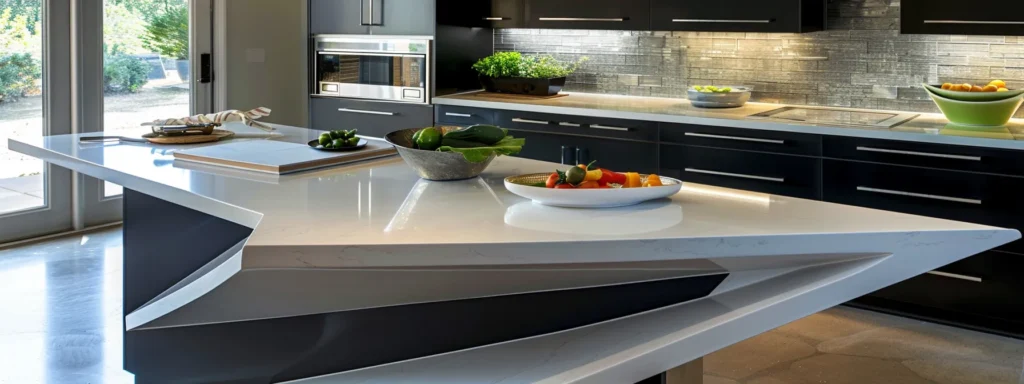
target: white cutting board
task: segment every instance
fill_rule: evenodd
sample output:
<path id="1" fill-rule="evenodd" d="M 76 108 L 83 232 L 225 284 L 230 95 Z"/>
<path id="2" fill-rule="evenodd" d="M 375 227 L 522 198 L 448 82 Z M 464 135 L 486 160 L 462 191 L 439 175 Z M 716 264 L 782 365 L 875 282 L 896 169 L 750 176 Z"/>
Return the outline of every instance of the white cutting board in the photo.
<path id="1" fill-rule="evenodd" d="M 338 165 L 391 155 L 397 153 L 392 145 L 376 139 L 368 139 L 368 144 L 362 149 L 343 152 L 333 152 L 316 150 L 307 145 L 273 140 L 242 140 L 178 151 L 174 153 L 175 159 L 268 173 L 283 174 Z"/>

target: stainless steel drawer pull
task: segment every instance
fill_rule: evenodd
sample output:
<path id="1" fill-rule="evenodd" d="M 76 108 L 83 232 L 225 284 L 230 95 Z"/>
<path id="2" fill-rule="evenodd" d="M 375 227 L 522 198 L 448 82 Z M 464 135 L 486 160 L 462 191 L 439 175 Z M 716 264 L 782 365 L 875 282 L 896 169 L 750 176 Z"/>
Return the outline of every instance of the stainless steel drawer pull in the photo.
<path id="1" fill-rule="evenodd" d="M 685 168 L 686 172 L 716 175 L 743 178 L 761 180 L 783 183 L 785 182 L 785 178 L 778 178 L 761 176 L 732 173 L 723 172 L 706 170 L 691 168 Z"/>
<path id="2" fill-rule="evenodd" d="M 574 18 L 552 17 L 541 17 L 537 19 L 540 21 L 572 21 L 595 22 L 622 22 L 627 20 L 627 18 Z"/>
<path id="3" fill-rule="evenodd" d="M 939 271 L 929 271 L 928 274 L 940 276 L 969 281 L 981 283 L 983 280 L 982 278 L 978 277 L 971 276 L 958 274 Z"/>
<path id="4" fill-rule="evenodd" d="M 721 139 L 743 141 L 758 142 L 762 143 L 781 144 L 785 144 L 784 140 L 767 139 L 753 138 L 742 137 L 728 136 L 709 134 L 695 133 L 691 132 L 687 132 L 683 134 L 687 136 L 707 138 Z"/>
<path id="5" fill-rule="evenodd" d="M 561 126 L 574 127 L 579 127 L 582 125 L 577 123 L 564 122 L 560 122 L 557 124 Z"/>
<path id="6" fill-rule="evenodd" d="M 390 112 L 373 111 L 367 110 L 352 109 L 346 108 L 339 108 L 338 111 L 343 112 L 353 113 L 368 114 L 377 115 L 394 116 L 398 113 Z"/>
<path id="7" fill-rule="evenodd" d="M 599 124 L 590 124 L 589 127 L 591 128 L 607 130 L 620 131 L 627 132 L 631 130 L 630 128 L 612 126 L 608 126 Z"/>
<path id="8" fill-rule="evenodd" d="M 446 116 L 459 117 L 469 118 L 473 116 L 472 114 L 455 113 L 451 112 L 446 112 L 445 114 Z"/>
<path id="9" fill-rule="evenodd" d="M 490 21 L 497 21 L 510 20 L 510 18 L 500 17 L 484 17 L 483 20 Z"/>
<path id="10" fill-rule="evenodd" d="M 672 19 L 671 21 L 675 23 L 762 23 L 770 23 L 774 20 L 767 19 L 763 20 L 753 20 L 731 19 Z"/>
<path id="11" fill-rule="evenodd" d="M 858 186 L 856 190 L 860 191 L 896 195 L 924 198 L 930 199 L 956 202 L 980 205 L 983 203 L 982 200 L 953 197 L 938 195 L 925 194 L 892 190 Z"/>
<path id="12" fill-rule="evenodd" d="M 547 125 L 550 123 L 546 121 L 533 120 L 517 118 L 513 118 L 511 122 L 534 124 Z"/>
<path id="13" fill-rule="evenodd" d="M 863 151 L 884 153 L 931 157 L 955 159 L 961 160 L 980 161 L 983 159 L 978 156 L 956 155 L 933 153 L 910 151 L 884 149 L 859 146 L 855 148 L 859 151 Z"/>
<path id="14" fill-rule="evenodd" d="M 990 25 L 1024 25 L 1024 22 L 1020 21 L 984 21 L 962 20 L 923 20 L 923 24 L 967 24 Z"/>

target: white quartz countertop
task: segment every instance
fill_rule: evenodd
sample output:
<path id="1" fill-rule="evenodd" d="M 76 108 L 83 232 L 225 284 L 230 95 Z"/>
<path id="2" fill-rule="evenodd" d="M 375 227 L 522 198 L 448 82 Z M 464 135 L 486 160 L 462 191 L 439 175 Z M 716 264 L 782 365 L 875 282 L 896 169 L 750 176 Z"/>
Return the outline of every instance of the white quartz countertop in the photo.
<path id="1" fill-rule="evenodd" d="M 1012 149 L 1024 149 L 1024 119 L 1014 119 L 1003 127 L 972 127 L 952 124 L 940 114 L 921 113 L 918 117 L 891 128 L 856 126 L 839 126 L 775 120 L 750 116 L 788 106 L 783 104 L 750 103 L 738 108 L 711 109 L 695 107 L 684 99 L 563 92 L 564 96 L 548 98 L 510 97 L 479 91 L 435 97 L 433 104 L 525 111 L 530 112 L 689 124 L 845 136 Z M 837 108 L 818 106 L 807 106 L 811 108 L 826 108 L 899 114 L 908 112 Z"/>
<path id="2" fill-rule="evenodd" d="M 506 176 L 551 171 L 562 165 L 510 157 L 500 157 L 477 179 L 449 182 L 423 181 L 398 157 L 285 176 L 270 176 L 174 161 L 171 147 L 142 144 L 80 144 L 78 135 L 65 135 L 10 142 L 12 149 L 129 188 L 256 229 L 246 246 L 372 246 L 470 244 L 484 244 L 634 241 L 665 239 L 915 231 L 926 230 L 968 230 L 981 228 L 975 225 L 772 195 L 689 184 L 674 198 L 624 208 L 587 210 L 554 208 L 536 205 L 505 190 L 503 180 Z M 319 132 L 300 128 L 278 127 L 284 141 L 304 142 L 316 137 Z"/>

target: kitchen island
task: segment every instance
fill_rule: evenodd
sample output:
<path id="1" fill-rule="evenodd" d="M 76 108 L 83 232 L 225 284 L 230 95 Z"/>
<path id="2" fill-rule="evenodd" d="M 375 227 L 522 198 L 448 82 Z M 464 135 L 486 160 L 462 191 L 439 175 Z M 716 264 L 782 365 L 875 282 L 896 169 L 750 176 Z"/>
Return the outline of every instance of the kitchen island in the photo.
<path id="1" fill-rule="evenodd" d="M 687 183 L 676 197 L 625 208 L 593 210 L 560 209 L 535 205 L 504 190 L 504 176 L 551 171 L 558 164 L 515 158 L 498 158 L 480 178 L 451 182 L 424 182 L 397 157 L 293 175 L 273 176 L 175 162 L 168 151 L 141 144 L 81 145 L 76 134 L 10 142 L 11 149 L 124 187 L 124 259 L 125 367 L 140 383 L 159 382 L 462 383 L 634 383 L 665 372 L 744 339 L 859 296 L 1020 238 L 1014 230 Z M 301 143 L 316 137 L 319 132 L 278 126 L 284 140 Z"/>

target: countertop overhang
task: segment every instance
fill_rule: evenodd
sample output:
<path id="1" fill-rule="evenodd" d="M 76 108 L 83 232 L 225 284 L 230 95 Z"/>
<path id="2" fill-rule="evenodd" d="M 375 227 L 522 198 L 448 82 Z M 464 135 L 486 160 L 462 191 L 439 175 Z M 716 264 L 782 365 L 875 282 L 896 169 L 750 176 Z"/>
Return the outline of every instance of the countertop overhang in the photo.
<path id="1" fill-rule="evenodd" d="M 882 139 L 1020 150 L 1024 148 L 1024 119 L 1013 119 L 1004 127 L 967 127 L 949 123 L 941 114 L 922 113 L 917 117 L 891 128 L 842 126 L 781 121 L 750 116 L 788 106 L 784 104 L 748 103 L 744 107 L 711 109 L 695 107 L 687 99 L 564 92 L 564 96 L 549 98 L 513 98 L 497 96 L 480 91 L 462 93 L 435 97 L 431 101 L 436 105 L 445 105 L 579 116 L 715 126 L 750 129 Z M 908 112 L 816 106 L 806 106 L 812 108 L 844 109 L 851 111 L 903 114 Z"/>

